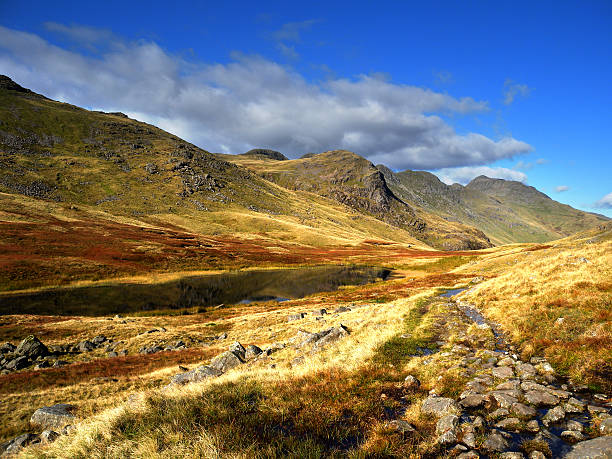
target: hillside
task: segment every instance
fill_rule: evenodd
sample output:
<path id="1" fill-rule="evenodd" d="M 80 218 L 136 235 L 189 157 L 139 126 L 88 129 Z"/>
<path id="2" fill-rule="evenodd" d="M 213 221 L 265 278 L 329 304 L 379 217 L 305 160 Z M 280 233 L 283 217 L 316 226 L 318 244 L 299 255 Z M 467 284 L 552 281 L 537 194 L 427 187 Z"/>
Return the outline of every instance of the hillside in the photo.
<path id="1" fill-rule="evenodd" d="M 332 200 L 308 192 L 288 190 L 155 127 L 129 118 L 122 114 L 97 112 L 54 101 L 25 89 L 6 77 L 0 77 L 0 213 L 2 256 L 3 288 L 27 288 L 30 281 L 45 285 L 50 278 L 61 281 L 139 274 L 150 270 L 207 269 L 282 262 L 288 253 L 315 248 L 345 246 L 355 247 L 372 240 L 426 247 L 409 233 Z M 213 236 L 217 242 L 203 241 L 190 245 L 186 240 L 197 240 L 203 236 Z M 113 248 L 113 244 L 123 247 L 130 246 L 129 253 Z M 308 262 L 308 256 L 294 262 Z"/>
<path id="2" fill-rule="evenodd" d="M 349 206 L 358 211 L 374 217 L 396 227 L 407 230 L 416 238 L 434 247 L 449 250 L 474 249 L 489 247 L 490 243 L 484 234 L 474 228 L 455 222 L 449 222 L 420 209 L 416 210 L 394 194 L 389 188 L 384 175 L 369 161 L 351 152 L 339 150 L 315 154 L 309 154 L 299 159 L 291 160 L 277 160 L 273 157 L 249 154 L 239 155 L 216 155 L 221 158 L 257 172 L 262 177 L 289 190 L 300 190 L 318 194 Z"/>
<path id="3" fill-rule="evenodd" d="M 465 187 L 458 184 L 448 185 L 443 183 L 433 174 L 423 171 L 406 171 L 395 173 L 380 164 L 377 168 L 384 174 L 389 186 L 398 197 L 414 206 L 437 215 L 445 219 L 473 226 L 481 230 L 496 244 L 502 244 L 520 242 L 544 242 L 567 236 L 590 228 L 609 220 L 605 217 L 581 211 L 555 201 L 534 188 L 518 182 L 499 179 L 492 179 L 482 176 L 476 178 Z"/>

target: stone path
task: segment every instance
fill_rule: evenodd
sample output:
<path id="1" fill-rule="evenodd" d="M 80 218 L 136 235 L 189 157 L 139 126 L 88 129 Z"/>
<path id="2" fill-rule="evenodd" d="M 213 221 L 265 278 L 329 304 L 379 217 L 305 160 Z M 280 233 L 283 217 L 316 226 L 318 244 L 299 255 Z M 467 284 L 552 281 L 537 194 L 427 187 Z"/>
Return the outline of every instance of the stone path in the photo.
<path id="1" fill-rule="evenodd" d="M 448 336 L 452 336 L 452 343 L 446 340 L 440 350 L 456 362 L 452 368 L 468 381 L 457 399 L 436 396 L 433 392 L 422 404 L 422 412 L 438 418 L 436 431 L 437 441 L 443 451 L 460 459 L 486 457 L 539 459 L 548 457 L 587 458 L 612 458 L 612 399 L 602 394 L 592 396 L 584 391 L 585 387 L 577 387 L 560 380 L 547 360 L 536 356 L 528 362 L 521 361 L 495 325 L 488 322 L 472 305 L 451 300 L 445 305 L 449 313 L 439 319 L 438 326 L 446 329 Z M 484 332 L 490 331 L 489 338 L 467 332 L 470 325 Z"/>

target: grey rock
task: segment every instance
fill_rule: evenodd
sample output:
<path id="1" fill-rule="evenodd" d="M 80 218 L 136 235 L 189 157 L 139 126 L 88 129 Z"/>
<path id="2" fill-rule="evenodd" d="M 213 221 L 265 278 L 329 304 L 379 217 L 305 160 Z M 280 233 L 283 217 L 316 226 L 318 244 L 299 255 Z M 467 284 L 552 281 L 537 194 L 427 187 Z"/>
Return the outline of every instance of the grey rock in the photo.
<path id="1" fill-rule="evenodd" d="M 10 343 L 7 342 L 1 345 L 0 346 L 0 354 L 4 354 L 11 353 L 15 352 L 16 348 L 16 346 Z"/>
<path id="2" fill-rule="evenodd" d="M 608 417 L 602 421 L 599 427 L 599 432 L 603 435 L 612 435 L 612 417 Z"/>
<path id="3" fill-rule="evenodd" d="M 245 362 L 241 358 L 232 352 L 228 351 L 221 354 L 216 357 L 211 361 L 210 366 L 215 369 L 224 373 L 238 366 Z"/>
<path id="4" fill-rule="evenodd" d="M 335 341 L 348 335 L 349 333 L 348 329 L 344 325 L 340 324 L 339 326 L 331 329 L 322 337 L 317 341 L 313 347 L 313 351 L 317 351 L 331 343 Z"/>
<path id="5" fill-rule="evenodd" d="M 507 418 L 500 421 L 495 424 L 495 427 L 506 430 L 517 430 L 520 426 L 520 420 L 517 418 Z"/>
<path id="6" fill-rule="evenodd" d="M 525 400 L 529 403 L 538 406 L 553 406 L 559 404 L 559 398 L 547 392 L 535 390 L 531 390 L 525 393 Z"/>
<path id="7" fill-rule="evenodd" d="M 566 423 L 566 430 L 571 430 L 581 432 L 583 432 L 584 428 L 584 427 L 580 422 L 573 420 L 568 420 Z"/>
<path id="8" fill-rule="evenodd" d="M 402 420 L 393 420 L 389 422 L 388 426 L 395 431 L 400 432 L 404 434 L 408 434 L 416 432 L 416 429 L 410 424 L 406 421 Z"/>
<path id="9" fill-rule="evenodd" d="M 460 403 L 462 407 L 469 408 L 478 408 L 484 406 L 489 400 L 489 396 L 480 394 L 475 394 L 473 395 L 469 395 L 464 398 Z"/>
<path id="10" fill-rule="evenodd" d="M 10 441 L 6 448 L 5 453 L 11 455 L 18 453 L 21 449 L 31 444 L 36 443 L 40 441 L 38 436 L 30 433 L 26 433 L 16 437 Z"/>
<path id="11" fill-rule="evenodd" d="M 537 413 L 536 409 L 530 406 L 525 405 L 521 403 L 514 403 L 511 408 L 511 412 L 517 416 L 522 419 L 530 419 L 535 417 Z"/>
<path id="12" fill-rule="evenodd" d="M 95 347 L 94 343 L 88 340 L 83 340 L 77 344 L 77 348 L 79 352 L 88 352 L 94 350 L 96 346 Z"/>
<path id="13" fill-rule="evenodd" d="M 327 315 L 327 310 L 325 309 L 318 309 L 310 313 L 315 317 L 320 317 L 325 315 L 326 313 Z"/>
<path id="14" fill-rule="evenodd" d="M 69 362 L 61 360 L 58 360 L 53 363 L 52 367 L 56 368 L 64 366 L 69 365 Z"/>
<path id="15" fill-rule="evenodd" d="M 238 357 L 244 361 L 246 350 L 238 341 L 236 341 L 229 346 L 229 351 L 233 353 Z"/>
<path id="16" fill-rule="evenodd" d="M 19 344 L 15 350 L 15 353 L 20 355 L 25 356 L 34 361 L 36 358 L 45 356 L 49 354 L 48 348 L 37 338 L 31 335 L 26 338 Z"/>
<path id="17" fill-rule="evenodd" d="M 508 380 L 504 382 L 497 385 L 495 389 L 501 391 L 511 390 L 514 391 L 519 390 L 521 385 L 520 380 L 514 379 L 510 380 Z"/>
<path id="18" fill-rule="evenodd" d="M 499 432 L 494 430 L 487 437 L 482 446 L 485 451 L 492 452 L 501 452 L 507 450 L 509 446 L 508 442 Z"/>
<path id="19" fill-rule="evenodd" d="M 511 378 L 514 376 L 514 372 L 512 368 L 507 366 L 500 366 L 502 367 L 497 367 L 492 369 L 491 372 L 494 377 L 500 379 L 506 379 Z"/>
<path id="20" fill-rule="evenodd" d="M 603 407 L 594 405 L 589 405 L 588 404 L 587 409 L 592 415 L 596 415 L 607 414 L 609 413 L 607 409 Z"/>
<path id="21" fill-rule="evenodd" d="M 252 345 L 248 345 L 246 348 L 245 354 L 244 356 L 245 360 L 251 360 L 259 356 L 263 352 L 258 346 Z"/>
<path id="22" fill-rule="evenodd" d="M 532 451 L 529 456 L 529 459 L 547 459 L 545 454 L 540 451 Z"/>
<path id="23" fill-rule="evenodd" d="M 449 414 L 444 416 L 438 420 L 436 427 L 436 434 L 441 435 L 450 430 L 454 430 L 458 424 L 459 420 L 459 417 L 453 414 Z"/>
<path id="24" fill-rule="evenodd" d="M 478 459 L 480 458 L 479 454 L 475 451 L 469 451 L 464 453 L 463 453 L 458 456 L 457 455 L 457 459 Z"/>
<path id="25" fill-rule="evenodd" d="M 612 458 L 612 436 L 605 436 L 577 443 L 568 454 L 563 457 L 566 459 L 608 459 Z"/>
<path id="26" fill-rule="evenodd" d="M 573 397 L 572 397 L 563 405 L 566 412 L 571 413 L 581 413 L 585 410 L 586 404 L 577 399 Z"/>
<path id="27" fill-rule="evenodd" d="M 102 335 L 99 335 L 95 337 L 90 341 L 96 346 L 99 346 L 103 344 L 103 343 L 107 341 L 107 339 L 106 337 Z"/>
<path id="28" fill-rule="evenodd" d="M 518 452 L 507 452 L 500 454 L 499 457 L 501 459 L 524 459 L 524 455 L 522 453 Z"/>
<path id="29" fill-rule="evenodd" d="M 576 443 L 585 440 L 586 438 L 582 433 L 574 430 L 566 430 L 561 433 L 560 436 L 562 439 L 569 443 Z"/>
<path id="30" fill-rule="evenodd" d="M 506 393 L 496 391 L 492 393 L 492 396 L 497 403 L 501 408 L 510 409 L 514 404 L 518 402 L 518 398 Z"/>
<path id="31" fill-rule="evenodd" d="M 40 439 L 42 443 L 49 443 L 54 442 L 58 437 L 59 439 L 60 435 L 58 432 L 51 430 L 44 430 L 40 435 Z"/>
<path id="32" fill-rule="evenodd" d="M 217 377 L 223 374 L 223 372 L 217 369 L 210 366 L 204 365 L 190 371 L 183 373 L 175 375 L 171 380 L 171 384 L 184 385 L 193 382 L 197 382 L 202 381 L 209 378 Z"/>
<path id="33" fill-rule="evenodd" d="M 434 415 L 438 417 L 453 413 L 459 413 L 460 411 L 459 405 L 451 398 L 439 397 L 429 397 L 422 402 L 421 409 L 422 413 Z"/>
<path id="34" fill-rule="evenodd" d="M 421 383 L 420 383 L 419 379 L 412 375 L 409 375 L 404 379 L 403 386 L 405 389 L 412 390 L 416 390 L 420 387 Z"/>
<path id="35" fill-rule="evenodd" d="M 8 370 L 15 371 L 25 368 L 30 365 L 30 361 L 28 357 L 26 356 L 19 356 L 5 364 L 4 368 Z"/>
<path id="36" fill-rule="evenodd" d="M 564 419 L 566 414 L 564 409 L 560 406 L 551 409 L 546 413 L 542 419 L 543 423 L 547 426 L 551 424 L 557 423 Z"/>
<path id="37" fill-rule="evenodd" d="M 351 310 L 349 307 L 342 306 L 337 308 L 334 311 L 334 313 L 340 313 L 352 311 Z"/>
<path id="38" fill-rule="evenodd" d="M 536 420 L 531 420 L 526 423 L 526 430 L 529 432 L 536 433 L 540 431 L 540 427 L 538 421 Z"/>
<path id="39" fill-rule="evenodd" d="M 451 445 L 457 443 L 458 440 L 455 429 L 452 429 L 447 431 L 438 437 L 437 442 L 442 445 Z"/>
<path id="40" fill-rule="evenodd" d="M 518 374 L 522 379 L 526 379 L 533 378 L 536 374 L 537 373 L 536 369 L 533 365 L 524 363 L 523 363 L 516 366 L 516 370 Z"/>
<path id="41" fill-rule="evenodd" d="M 500 408 L 490 413 L 488 417 L 491 419 L 496 420 L 500 419 L 509 415 L 509 410 L 504 408 Z"/>
<path id="42" fill-rule="evenodd" d="M 288 315 L 287 320 L 289 322 L 303 319 L 304 318 L 306 314 L 304 313 L 300 313 L 296 314 Z"/>
<path id="43" fill-rule="evenodd" d="M 59 429 L 66 425 L 75 421 L 76 417 L 72 412 L 77 408 L 73 405 L 69 404 L 58 404 L 50 406 L 39 408 L 33 414 L 30 419 L 30 425 L 34 428 L 41 430 L 52 429 Z"/>

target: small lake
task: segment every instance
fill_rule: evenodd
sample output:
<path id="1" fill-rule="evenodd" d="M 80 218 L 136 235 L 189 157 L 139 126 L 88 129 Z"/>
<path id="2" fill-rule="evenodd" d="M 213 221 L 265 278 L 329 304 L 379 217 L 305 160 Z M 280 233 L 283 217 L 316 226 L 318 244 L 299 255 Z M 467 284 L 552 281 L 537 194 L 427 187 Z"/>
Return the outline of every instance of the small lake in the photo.
<path id="1" fill-rule="evenodd" d="M 392 271 L 384 268 L 356 266 L 318 266 L 318 267 L 239 271 L 208 275 L 188 276 L 175 280 L 156 284 L 126 283 L 69 288 L 60 288 L 25 294 L 0 295 L 0 315 L 13 314 L 76 315 L 94 316 L 168 309 L 215 306 L 221 304 L 246 304 L 257 301 L 280 301 L 299 298 L 315 293 L 333 291 L 344 285 L 361 285 L 387 278 Z"/>

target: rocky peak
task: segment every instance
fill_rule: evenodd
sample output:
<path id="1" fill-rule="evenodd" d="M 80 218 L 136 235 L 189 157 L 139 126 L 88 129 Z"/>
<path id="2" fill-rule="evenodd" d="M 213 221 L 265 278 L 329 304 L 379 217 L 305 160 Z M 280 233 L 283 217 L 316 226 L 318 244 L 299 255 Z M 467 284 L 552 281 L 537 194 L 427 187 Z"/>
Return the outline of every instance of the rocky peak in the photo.
<path id="1" fill-rule="evenodd" d="M 10 90 L 13 91 L 25 93 L 33 93 L 28 89 L 24 88 L 18 84 L 14 82 L 11 78 L 5 75 L 0 75 L 0 89 Z"/>
<path id="2" fill-rule="evenodd" d="M 277 151 L 269 149 L 251 149 L 242 155 L 249 156 L 258 156 L 280 161 L 285 161 L 289 159 L 281 153 Z"/>

